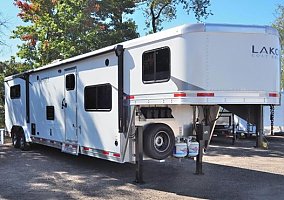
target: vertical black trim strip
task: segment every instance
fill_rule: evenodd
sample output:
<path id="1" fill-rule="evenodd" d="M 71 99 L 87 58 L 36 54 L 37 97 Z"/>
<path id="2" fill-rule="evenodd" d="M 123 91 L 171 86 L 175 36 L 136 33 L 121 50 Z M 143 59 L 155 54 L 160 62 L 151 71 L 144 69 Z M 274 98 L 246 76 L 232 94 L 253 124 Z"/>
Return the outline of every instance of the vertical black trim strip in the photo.
<path id="1" fill-rule="evenodd" d="M 29 74 L 25 74 L 24 79 L 25 79 L 26 95 L 26 122 L 29 123 L 30 123 L 30 95 L 29 92 L 30 94 L 29 86 L 29 82 L 30 84 L 29 79 Z"/>
<path id="2" fill-rule="evenodd" d="M 118 45 L 115 47 L 115 51 L 117 58 L 118 56 L 118 117 L 119 133 L 121 133 L 125 132 L 125 128 L 126 118 L 124 115 L 125 115 L 123 102 L 124 100 L 124 90 L 123 83 L 124 85 L 123 79 L 124 79 L 123 75 L 124 69 L 123 61 L 124 57 L 124 53 L 123 55 L 124 50 L 122 45 Z"/>

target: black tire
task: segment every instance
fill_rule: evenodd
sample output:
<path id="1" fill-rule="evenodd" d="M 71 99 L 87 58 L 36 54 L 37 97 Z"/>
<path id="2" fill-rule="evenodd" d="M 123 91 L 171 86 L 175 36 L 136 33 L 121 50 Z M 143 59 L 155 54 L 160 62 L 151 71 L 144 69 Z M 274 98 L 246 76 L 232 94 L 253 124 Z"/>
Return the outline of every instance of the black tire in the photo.
<path id="1" fill-rule="evenodd" d="M 144 135 L 143 144 L 144 148 L 144 152 L 148 157 L 159 160 L 162 160 L 166 158 L 171 155 L 172 155 L 175 142 L 175 138 L 172 129 L 168 126 L 164 124 L 151 124 L 144 130 L 143 137 Z"/>
<path id="2" fill-rule="evenodd" d="M 20 135 L 19 140 L 20 144 L 20 148 L 22 151 L 26 151 L 30 150 L 30 144 L 26 142 L 26 139 L 24 134 L 23 131 Z"/>
<path id="3" fill-rule="evenodd" d="M 11 132 L 11 134 L 12 144 L 14 148 L 20 148 L 20 141 L 18 136 L 16 132 Z"/>

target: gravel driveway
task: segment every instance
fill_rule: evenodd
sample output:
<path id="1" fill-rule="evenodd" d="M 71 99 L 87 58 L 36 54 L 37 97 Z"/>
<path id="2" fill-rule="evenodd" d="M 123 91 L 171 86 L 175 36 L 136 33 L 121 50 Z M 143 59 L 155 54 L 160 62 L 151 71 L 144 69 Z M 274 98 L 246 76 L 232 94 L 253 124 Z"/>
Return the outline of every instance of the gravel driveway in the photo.
<path id="1" fill-rule="evenodd" d="M 204 158 L 203 168 L 205 175 L 194 175 L 195 169 L 195 161 L 191 159 L 185 159 L 181 160 L 170 158 L 164 162 L 146 161 L 144 165 L 144 176 L 145 184 L 137 185 L 133 183 L 135 176 L 135 166 L 131 164 L 120 164 L 84 156 L 74 156 L 62 153 L 58 150 L 38 145 L 34 146 L 32 151 L 25 152 L 12 148 L 10 144 L 0 145 L 0 199 L 37 199 L 41 200 L 52 199 L 147 199 L 251 199 L 284 199 L 284 136 L 269 137 L 269 150 L 262 150 L 253 148 L 254 140 L 239 140 L 233 147 L 228 139 L 216 138 Z"/>

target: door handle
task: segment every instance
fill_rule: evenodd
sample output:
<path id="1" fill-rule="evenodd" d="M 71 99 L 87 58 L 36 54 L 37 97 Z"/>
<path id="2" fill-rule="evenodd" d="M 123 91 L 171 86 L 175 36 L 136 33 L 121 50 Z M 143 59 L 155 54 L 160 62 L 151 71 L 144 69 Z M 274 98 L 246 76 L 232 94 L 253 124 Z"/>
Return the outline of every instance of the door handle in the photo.
<path id="1" fill-rule="evenodd" d="M 65 106 L 66 109 L 67 105 L 65 98 L 63 98 L 61 106 L 62 110 Z"/>
<path id="2" fill-rule="evenodd" d="M 81 125 L 78 126 L 79 130 L 80 135 L 81 133 Z"/>

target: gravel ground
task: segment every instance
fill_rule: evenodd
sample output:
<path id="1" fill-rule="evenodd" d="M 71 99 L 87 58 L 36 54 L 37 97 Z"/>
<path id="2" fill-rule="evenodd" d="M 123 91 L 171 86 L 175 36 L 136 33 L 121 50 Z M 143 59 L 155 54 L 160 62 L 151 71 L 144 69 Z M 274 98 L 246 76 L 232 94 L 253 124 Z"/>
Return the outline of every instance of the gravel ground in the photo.
<path id="1" fill-rule="evenodd" d="M 233 147 L 229 139 L 218 138 L 213 141 L 207 153 L 204 157 L 204 163 L 203 167 L 204 175 L 195 175 L 195 161 L 191 159 L 179 159 L 169 158 L 165 162 L 145 161 L 144 166 L 144 176 L 145 184 L 139 185 L 134 184 L 135 172 L 135 166 L 131 164 L 119 164 L 99 159 L 83 156 L 76 157 L 62 153 L 58 150 L 38 145 L 34 146 L 32 151 L 25 152 L 12 148 L 10 144 L 0 145 L 0 199 L 91 199 L 215 199 L 266 199 L 284 199 L 284 136 L 270 136 L 269 141 L 269 150 L 262 150 L 254 148 L 255 140 L 239 140 Z"/>

